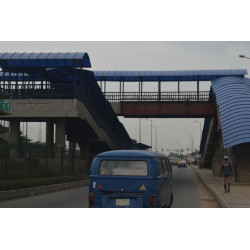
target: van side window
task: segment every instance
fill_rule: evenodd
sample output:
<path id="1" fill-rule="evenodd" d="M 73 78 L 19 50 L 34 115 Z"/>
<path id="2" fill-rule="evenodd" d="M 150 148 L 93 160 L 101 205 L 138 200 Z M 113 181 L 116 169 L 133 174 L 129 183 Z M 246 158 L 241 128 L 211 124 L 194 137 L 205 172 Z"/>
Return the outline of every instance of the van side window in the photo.
<path id="1" fill-rule="evenodd" d="M 164 158 L 163 162 L 165 169 L 166 173 L 169 173 L 169 167 L 166 160 Z"/>
<path id="2" fill-rule="evenodd" d="M 172 172 L 172 166 L 170 161 L 169 160 L 168 158 L 167 160 L 168 164 L 171 172 Z"/>
<path id="3" fill-rule="evenodd" d="M 172 169 L 170 161 L 167 159 L 164 161 L 166 162 L 166 166 L 168 170 L 168 172 L 172 172 Z"/>
<path id="4" fill-rule="evenodd" d="M 159 174 L 160 175 L 166 174 L 165 173 L 165 169 L 163 165 L 161 160 L 159 158 L 158 160 Z"/>

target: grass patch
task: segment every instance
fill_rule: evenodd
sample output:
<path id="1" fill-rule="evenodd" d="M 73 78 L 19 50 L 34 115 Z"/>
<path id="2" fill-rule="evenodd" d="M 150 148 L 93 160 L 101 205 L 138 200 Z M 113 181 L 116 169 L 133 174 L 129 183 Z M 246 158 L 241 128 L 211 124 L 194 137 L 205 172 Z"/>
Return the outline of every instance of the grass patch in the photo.
<path id="1" fill-rule="evenodd" d="M 15 180 L 6 180 L 0 181 L 0 191 L 11 190 L 27 188 L 34 187 L 50 185 L 54 184 L 72 182 L 79 181 L 85 179 L 81 176 L 72 174 L 72 175 L 57 176 L 51 177 L 44 177 L 27 179 Z"/>

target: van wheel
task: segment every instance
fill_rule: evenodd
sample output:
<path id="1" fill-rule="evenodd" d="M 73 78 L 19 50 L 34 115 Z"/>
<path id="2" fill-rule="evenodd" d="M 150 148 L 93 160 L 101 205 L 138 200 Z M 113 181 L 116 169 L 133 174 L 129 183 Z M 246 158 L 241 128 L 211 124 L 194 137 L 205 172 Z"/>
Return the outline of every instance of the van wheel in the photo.
<path id="1" fill-rule="evenodd" d="M 168 207 L 169 208 L 171 208 L 173 203 L 173 195 L 172 193 L 170 203 Z"/>

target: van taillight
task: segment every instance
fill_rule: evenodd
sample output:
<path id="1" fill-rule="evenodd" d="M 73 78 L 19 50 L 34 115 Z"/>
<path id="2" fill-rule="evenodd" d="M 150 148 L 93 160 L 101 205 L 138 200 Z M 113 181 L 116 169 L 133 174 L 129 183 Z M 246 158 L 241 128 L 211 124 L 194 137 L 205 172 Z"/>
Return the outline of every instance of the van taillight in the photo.
<path id="1" fill-rule="evenodd" d="M 94 207 L 95 199 L 95 194 L 94 193 L 90 193 L 89 196 L 89 207 Z"/>
<path id="2" fill-rule="evenodd" d="M 151 206 L 152 208 L 156 208 L 156 204 L 157 200 L 156 195 L 151 195 Z"/>

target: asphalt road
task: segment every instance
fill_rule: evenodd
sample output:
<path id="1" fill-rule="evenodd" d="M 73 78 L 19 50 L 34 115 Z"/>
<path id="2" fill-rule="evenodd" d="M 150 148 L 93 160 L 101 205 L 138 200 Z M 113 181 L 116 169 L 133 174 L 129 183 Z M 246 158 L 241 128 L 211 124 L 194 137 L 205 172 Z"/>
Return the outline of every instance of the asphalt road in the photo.
<path id="1" fill-rule="evenodd" d="M 173 168 L 173 179 L 174 197 L 173 208 L 199 208 L 201 207 L 201 203 L 199 191 L 198 187 L 194 179 L 194 177 L 192 171 L 193 171 L 191 167 L 183 168 L 179 168 L 175 165 Z"/>
<path id="2" fill-rule="evenodd" d="M 0 207 L 4 208 L 88 208 L 88 186 L 84 187 L 62 191 L 30 197 L 0 202 Z M 178 168 L 174 166 L 173 169 L 173 173 L 174 197 L 173 208 L 197 208 L 201 207 L 201 204 L 198 187 L 195 181 L 193 176 L 191 167 L 185 168 Z"/>
<path id="3" fill-rule="evenodd" d="M 84 186 L 86 187 L 83 187 L 72 189 L 61 191 L 45 194 L 29 197 L 12 200 L 0 202 L 0 208 L 4 208 L 2 207 L 9 208 L 88 208 L 88 186 Z"/>

